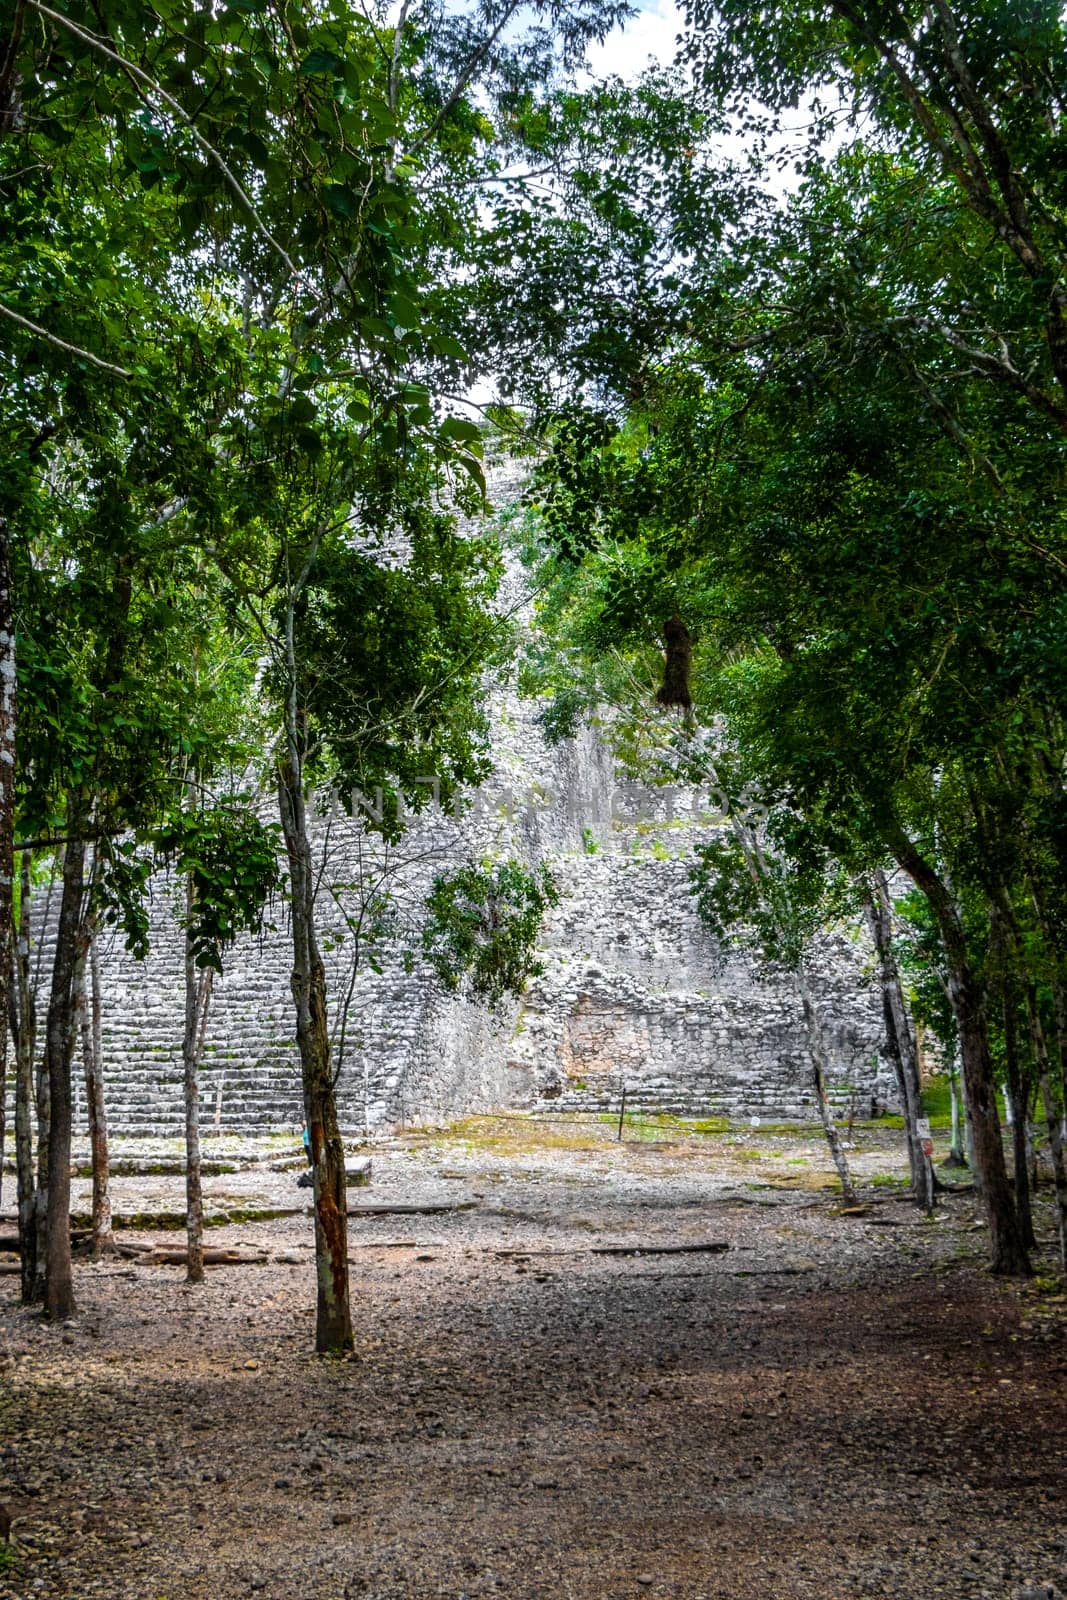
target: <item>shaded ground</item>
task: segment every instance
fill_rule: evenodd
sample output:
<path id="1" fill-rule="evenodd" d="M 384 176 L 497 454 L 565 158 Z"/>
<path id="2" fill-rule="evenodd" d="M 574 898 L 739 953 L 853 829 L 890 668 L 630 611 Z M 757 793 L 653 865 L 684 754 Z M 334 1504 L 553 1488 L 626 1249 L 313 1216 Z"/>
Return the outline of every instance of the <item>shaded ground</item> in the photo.
<path id="1" fill-rule="evenodd" d="M 1064 1583 L 1067 1480 L 1067 1358 L 1062 1295 L 996 1283 L 983 1270 L 984 1237 L 971 1195 L 952 1195 L 932 1225 L 875 1178 L 901 1166 L 896 1134 L 863 1131 L 855 1155 L 873 1203 L 865 1217 L 837 1216 L 816 1136 L 757 1130 L 660 1142 L 663 1128 L 615 1145 L 609 1131 L 495 1121 L 467 1124 L 451 1135 L 405 1140 L 375 1154 L 374 1184 L 351 1202 L 477 1202 L 443 1215 L 356 1218 L 351 1225 L 357 1359 L 325 1362 L 312 1356 L 311 1222 L 304 1214 L 219 1228 L 210 1242 L 259 1244 L 273 1256 L 268 1265 L 216 1269 L 202 1288 L 187 1288 L 178 1267 L 78 1266 L 79 1319 L 55 1329 L 16 1307 L 13 1278 L 0 1279 L 0 1495 L 15 1516 L 16 1567 L 0 1574 L 0 1595 L 137 1600 L 320 1600 L 484 1596 L 609 1600 L 638 1595 L 715 1600 L 955 1596 L 1002 1600 L 1027 1578 Z M 297 1204 L 292 1173 L 259 1169 L 209 1180 L 217 1206 Z M 118 1179 L 118 1204 L 180 1206 L 180 1178 Z M 724 1254 L 598 1255 L 601 1246 L 728 1242 Z"/>

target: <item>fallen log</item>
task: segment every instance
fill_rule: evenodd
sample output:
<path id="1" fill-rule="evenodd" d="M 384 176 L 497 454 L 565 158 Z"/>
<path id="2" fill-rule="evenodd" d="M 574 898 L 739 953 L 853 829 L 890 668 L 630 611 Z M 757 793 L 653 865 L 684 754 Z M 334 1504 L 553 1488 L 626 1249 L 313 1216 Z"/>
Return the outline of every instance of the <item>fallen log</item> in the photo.
<path id="1" fill-rule="evenodd" d="M 396 1215 L 438 1215 L 476 1208 L 477 1202 L 473 1200 L 426 1204 L 387 1203 L 349 1206 L 346 1213 L 350 1217 L 374 1217 Z"/>
<path id="2" fill-rule="evenodd" d="M 204 1265 L 269 1265 L 269 1257 L 265 1255 L 245 1255 L 219 1248 L 204 1249 L 203 1255 Z M 188 1251 L 183 1248 L 157 1248 L 130 1257 L 139 1265 L 177 1265 L 186 1266 L 188 1262 Z"/>
<path id="3" fill-rule="evenodd" d="M 602 1245 L 589 1247 L 589 1253 L 595 1255 L 630 1256 L 689 1254 L 702 1253 L 720 1253 L 729 1250 L 729 1244 L 721 1241 L 708 1241 L 710 1242 L 630 1245 Z"/>

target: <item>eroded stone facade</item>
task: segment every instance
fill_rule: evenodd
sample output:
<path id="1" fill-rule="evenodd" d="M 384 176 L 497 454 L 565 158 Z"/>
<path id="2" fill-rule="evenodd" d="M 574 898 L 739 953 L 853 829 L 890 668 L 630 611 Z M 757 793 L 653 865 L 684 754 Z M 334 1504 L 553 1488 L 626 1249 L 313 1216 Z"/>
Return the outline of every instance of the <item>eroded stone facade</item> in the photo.
<path id="1" fill-rule="evenodd" d="M 787 977 L 765 978 L 744 955 L 719 950 L 698 922 L 687 882 L 693 846 L 704 826 L 691 795 L 670 822 L 634 822 L 635 795 L 618 784 L 609 753 L 593 729 L 555 747 L 546 743 L 531 705 L 509 683 L 493 694 L 493 777 L 458 821 L 433 813 L 415 820 L 400 855 L 408 864 L 395 882 L 406 903 L 416 905 L 436 871 L 468 854 L 512 854 L 552 866 L 563 896 L 542 931 L 543 972 L 507 1013 L 499 1017 L 440 991 L 424 966 L 406 971 L 400 938 L 384 948 L 381 973 L 364 968 L 352 983 L 344 921 L 328 893 L 320 901 L 335 1022 L 350 991 L 347 1019 L 336 1035 L 341 1123 L 351 1131 L 438 1119 L 511 1104 L 604 1109 L 617 1107 L 624 1085 L 630 1105 L 688 1113 L 787 1117 L 812 1113 L 814 1102 L 799 1006 Z M 298 1123 L 301 1101 L 289 992 L 289 954 L 284 906 L 278 906 L 273 930 L 236 946 L 215 992 L 202 1073 L 202 1116 L 208 1130 L 241 1131 Z M 179 1133 L 182 1123 L 180 1042 L 183 1005 L 180 931 L 171 887 L 162 878 L 154 887 L 150 958 L 136 964 L 109 937 L 103 941 L 104 1037 L 111 1127 L 120 1132 Z M 893 1100 L 890 1075 L 881 1055 L 882 1019 L 866 941 L 846 930 L 823 942 L 816 981 L 834 1063 L 832 1093 L 863 1111 Z M 336 812 L 319 823 L 322 847 L 335 882 L 352 884 L 381 848 Z M 520 606 L 525 577 L 516 564 L 510 569 L 505 605 Z M 498 504 L 516 496 L 518 477 L 505 471 L 494 484 Z"/>

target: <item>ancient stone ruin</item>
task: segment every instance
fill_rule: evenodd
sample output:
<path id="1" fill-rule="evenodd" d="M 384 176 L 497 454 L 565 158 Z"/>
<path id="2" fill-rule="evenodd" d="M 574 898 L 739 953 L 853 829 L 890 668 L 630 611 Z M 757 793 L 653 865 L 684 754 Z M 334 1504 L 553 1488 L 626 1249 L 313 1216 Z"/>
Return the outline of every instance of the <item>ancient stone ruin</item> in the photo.
<path id="1" fill-rule="evenodd" d="M 405 964 L 411 926 L 384 942 L 379 971 L 350 969 L 351 941 L 339 910 L 382 863 L 382 847 L 336 805 L 323 802 L 318 829 L 329 885 L 320 902 L 339 1074 L 339 1112 L 346 1131 L 371 1131 L 503 1106 L 617 1109 L 624 1087 L 630 1107 L 690 1114 L 792 1118 L 816 1112 L 799 1006 L 787 976 L 767 977 L 745 956 L 719 949 L 698 922 L 687 881 L 694 841 L 709 824 L 706 805 L 696 792 L 644 796 L 621 780 L 596 729 L 550 746 L 536 721 L 537 707 L 509 684 L 492 697 L 494 774 L 457 819 L 431 809 L 414 819 L 394 858 L 396 892 L 413 917 L 434 872 L 472 853 L 549 863 L 563 894 L 542 932 L 542 972 L 519 1003 L 500 1016 L 442 992 L 425 964 Z M 289 955 L 284 903 L 274 906 L 273 930 L 237 945 L 215 990 L 201 1077 L 204 1131 L 241 1132 L 299 1123 L 301 1098 L 289 988 Z M 153 888 L 150 956 L 138 964 L 111 934 L 103 939 L 104 1047 L 110 1125 L 115 1132 L 177 1135 L 182 1129 L 182 942 L 173 887 L 162 877 Z M 864 1116 L 896 1100 L 891 1071 L 882 1054 L 882 1013 L 866 939 L 857 928 L 825 939 L 816 977 L 833 1060 L 831 1095 Z M 507 606 L 521 605 L 525 577 L 517 563 L 509 570 Z M 495 479 L 498 505 L 518 492 L 514 472 Z M 47 920 L 44 891 L 35 918 L 39 933 Z M 41 941 L 41 976 L 47 977 L 47 935 Z"/>

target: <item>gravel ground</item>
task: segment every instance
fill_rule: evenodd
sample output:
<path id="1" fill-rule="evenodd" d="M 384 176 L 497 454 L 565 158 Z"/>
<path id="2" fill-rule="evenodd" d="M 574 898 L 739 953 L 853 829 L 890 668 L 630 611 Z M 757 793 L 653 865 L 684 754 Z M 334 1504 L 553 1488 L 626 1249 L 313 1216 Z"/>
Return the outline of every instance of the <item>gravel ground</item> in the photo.
<path id="1" fill-rule="evenodd" d="M 112 1261 L 77 1266 L 78 1319 L 56 1328 L 17 1306 L 14 1278 L 0 1279 L 0 1495 L 13 1519 L 13 1566 L 0 1571 L 0 1596 L 118 1600 L 415 1600 L 491 1596 L 525 1600 L 619 1600 L 638 1595 L 696 1600 L 911 1600 L 938 1595 L 1007 1600 L 1025 1580 L 1067 1584 L 1067 1356 L 1063 1296 L 995 1282 L 982 1269 L 984 1238 L 970 1194 L 952 1195 L 932 1225 L 886 1187 L 871 1188 L 865 1216 L 836 1215 L 823 1152 L 812 1133 L 629 1143 L 500 1121 L 376 1149 L 372 1188 L 351 1191 L 352 1203 L 452 1204 L 444 1215 L 363 1216 L 350 1223 L 357 1352 L 347 1361 L 314 1357 L 311 1219 L 299 1214 L 212 1229 L 208 1243 L 256 1245 L 268 1264 L 212 1269 L 204 1286 L 185 1286 L 181 1268 Z M 293 1174 L 259 1167 L 207 1180 L 216 1209 L 301 1205 Z M 180 1207 L 180 1177 L 117 1178 L 115 1209 Z M 866 1180 L 885 1169 L 890 1135 L 859 1136 L 853 1160 Z M 713 1243 L 726 1251 L 624 1255 L 617 1250 Z M 174 1244 L 174 1233 L 129 1235 Z"/>

